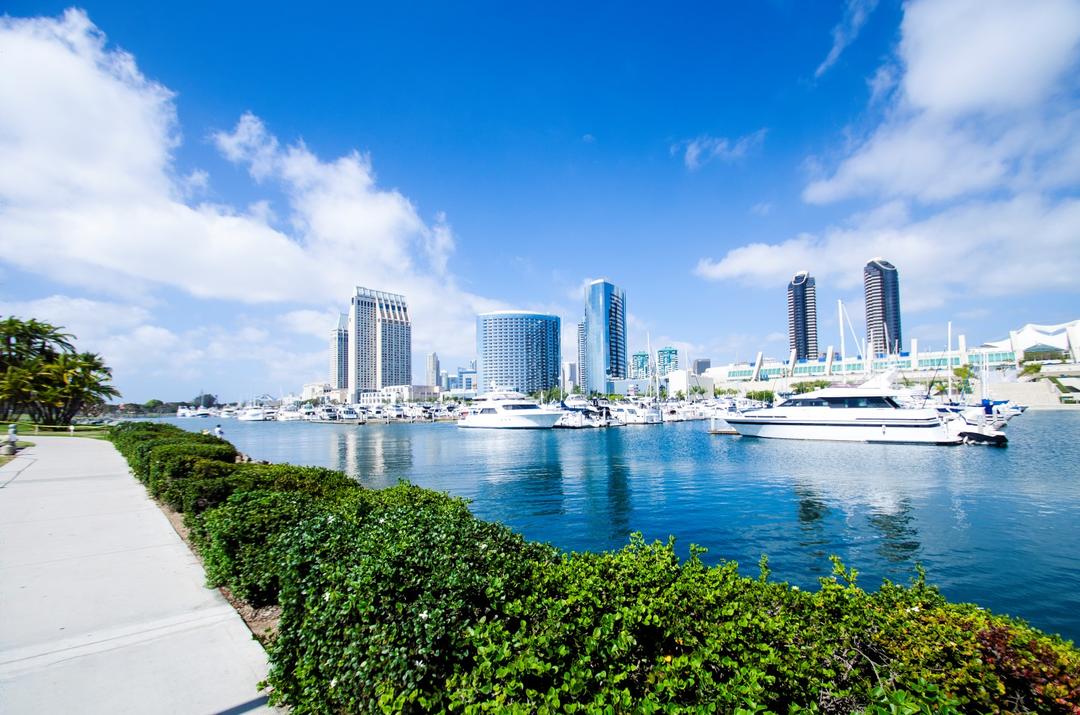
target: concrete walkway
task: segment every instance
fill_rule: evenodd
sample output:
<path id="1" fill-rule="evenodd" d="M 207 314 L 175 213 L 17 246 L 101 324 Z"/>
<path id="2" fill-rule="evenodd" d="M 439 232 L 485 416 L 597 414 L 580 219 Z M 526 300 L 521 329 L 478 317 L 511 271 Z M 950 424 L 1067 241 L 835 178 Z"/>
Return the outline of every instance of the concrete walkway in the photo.
<path id="1" fill-rule="evenodd" d="M 200 564 L 127 468 L 125 461 L 108 442 L 79 438 L 33 436 L 35 444 L 0 469 L 0 713 L 190 713 L 194 714 L 268 712 L 257 685 L 267 672 L 266 655 L 238 615 L 216 590 L 206 589 Z"/>

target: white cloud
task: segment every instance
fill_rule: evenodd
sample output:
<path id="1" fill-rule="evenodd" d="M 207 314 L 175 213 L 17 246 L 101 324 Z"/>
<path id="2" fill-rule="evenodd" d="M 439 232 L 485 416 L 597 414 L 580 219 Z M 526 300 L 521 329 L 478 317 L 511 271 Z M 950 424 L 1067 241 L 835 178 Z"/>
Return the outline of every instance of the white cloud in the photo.
<path id="1" fill-rule="evenodd" d="M 921 310 L 945 305 L 955 297 L 1013 295 L 1042 290 L 1075 290 L 1075 277 L 1080 269 L 1080 200 L 1051 201 L 1035 195 L 1021 195 L 1010 200 L 966 203 L 920 220 L 911 220 L 899 205 L 886 205 L 883 209 L 854 217 L 850 223 L 828 229 L 822 236 L 806 234 L 775 244 L 756 243 L 732 249 L 721 260 L 701 259 L 695 272 L 706 279 L 739 281 L 752 286 L 782 285 L 798 270 L 809 269 L 821 285 L 825 280 L 840 290 L 857 290 L 862 280 L 862 267 L 871 256 L 884 255 L 900 270 L 904 310 Z"/>
<path id="2" fill-rule="evenodd" d="M 871 81 L 872 103 L 883 98 L 896 83 L 897 64 L 904 72 L 885 112 L 885 120 L 841 160 L 833 173 L 810 183 L 802 194 L 809 203 L 827 203 L 853 197 L 912 197 L 929 204 L 1004 189 L 1016 191 L 1064 186 L 1080 177 L 1080 122 L 1072 96 L 1080 35 L 1080 5 L 1074 0 L 1042 0 L 1020 4 L 1005 0 L 960 0 L 953 2 L 918 0 L 906 5 L 897 59 L 886 62 Z"/>
<path id="3" fill-rule="evenodd" d="M 142 75 L 132 55 L 107 47 L 105 37 L 80 10 L 68 10 L 61 18 L 0 19 L 0 250 L 6 262 L 53 280 L 115 296 L 144 301 L 160 288 L 176 288 L 199 299 L 306 306 L 346 305 L 355 284 L 406 294 L 414 319 L 414 348 L 464 354 L 473 352 L 474 313 L 501 305 L 459 289 L 449 266 L 455 239 L 444 214 L 425 222 L 414 204 L 398 191 L 378 187 L 370 157 L 355 151 L 330 161 L 316 156 L 301 142 L 285 146 L 252 114 L 244 114 L 232 131 L 214 133 L 214 142 L 225 157 L 247 167 L 256 183 L 277 185 L 288 203 L 280 224 L 268 201 L 258 201 L 242 211 L 227 205 L 186 202 L 210 181 L 204 170 L 177 172 L 172 153 L 181 141 L 173 92 Z"/>
<path id="4" fill-rule="evenodd" d="M 715 159 L 727 162 L 739 160 L 762 145 L 768 130 L 763 128 L 733 141 L 723 137 L 714 137 L 703 135 L 691 140 L 676 143 L 670 147 L 670 151 L 673 156 L 682 150 L 685 167 L 692 171 Z"/>
<path id="5" fill-rule="evenodd" d="M 337 326 L 340 314 L 346 310 L 336 311 L 319 311 L 307 309 L 289 311 L 279 316 L 277 322 L 283 328 L 295 334 L 304 335 L 329 341 L 330 331 Z"/>
<path id="6" fill-rule="evenodd" d="M 58 295 L 26 301 L 0 302 L 0 314 L 25 318 L 35 318 L 61 327 L 78 338 L 77 347 L 83 349 L 84 342 L 93 343 L 120 330 L 130 330 L 147 322 L 150 318 L 149 311 L 139 306 Z"/>
<path id="7" fill-rule="evenodd" d="M 836 63 L 844 49 L 850 45 L 857 37 L 863 26 L 875 8 L 878 0 L 847 0 L 843 18 L 832 30 L 833 44 L 828 54 L 815 71 L 815 77 L 819 78 Z"/>
<path id="8" fill-rule="evenodd" d="M 774 205 L 770 202 L 760 202 L 753 205 L 750 210 L 755 215 L 763 217 L 768 216 Z"/>

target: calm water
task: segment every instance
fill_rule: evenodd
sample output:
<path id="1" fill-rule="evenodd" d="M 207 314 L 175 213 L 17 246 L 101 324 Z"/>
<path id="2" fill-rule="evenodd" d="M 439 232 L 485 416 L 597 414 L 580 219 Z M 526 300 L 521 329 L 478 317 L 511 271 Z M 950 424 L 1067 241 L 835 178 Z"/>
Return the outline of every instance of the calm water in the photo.
<path id="1" fill-rule="evenodd" d="M 907 583 L 919 562 L 949 599 L 975 602 L 997 612 L 1019 616 L 1041 628 L 1080 642 L 1080 412 L 1030 412 L 1010 422 L 1008 449 L 788 442 L 708 435 L 705 421 L 601 430 L 493 431 L 460 429 L 451 424 L 343 425 L 222 421 L 225 437 L 256 459 L 341 468 L 373 488 L 404 480 L 469 499 L 478 517 L 504 522 L 528 537 L 574 551 L 620 548 L 634 530 L 650 539 L 674 536 L 684 554 L 692 542 L 708 548 L 708 560 L 738 560 L 744 574 L 755 575 L 760 554 L 768 554 L 774 577 L 808 589 L 831 572 L 830 553 L 859 570 L 862 586 L 875 589 L 883 577 Z M 215 420 L 168 420 L 190 430 L 214 426 Z"/>

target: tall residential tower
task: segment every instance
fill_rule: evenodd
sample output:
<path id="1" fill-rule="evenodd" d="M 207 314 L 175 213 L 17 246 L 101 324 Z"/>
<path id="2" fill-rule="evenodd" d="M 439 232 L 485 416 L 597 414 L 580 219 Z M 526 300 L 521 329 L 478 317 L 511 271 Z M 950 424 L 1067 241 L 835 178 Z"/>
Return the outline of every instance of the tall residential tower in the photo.
<path id="1" fill-rule="evenodd" d="M 348 321 L 349 340 L 348 387 L 351 398 L 358 401 L 360 392 L 379 390 L 384 387 L 411 384 L 411 323 L 405 296 L 358 287 L 351 299 Z"/>
<path id="2" fill-rule="evenodd" d="M 340 314 L 336 327 L 332 328 L 330 333 L 329 370 L 329 382 L 331 389 L 336 390 L 346 389 L 348 385 L 348 365 L 349 359 L 348 314 Z"/>
<path id="3" fill-rule="evenodd" d="M 586 291 L 585 330 L 585 366 L 582 377 L 586 394 L 594 392 L 606 394 L 612 390 L 611 381 L 628 378 L 628 355 L 626 345 L 626 303 L 625 292 L 606 280 L 597 280 L 590 283 Z"/>
<path id="4" fill-rule="evenodd" d="M 427 360 L 426 385 L 433 386 L 440 386 L 440 362 L 437 353 L 433 352 L 427 355 Z"/>
<path id="5" fill-rule="evenodd" d="M 816 360 L 818 356 L 816 290 L 815 280 L 807 271 L 801 271 L 793 277 L 787 288 L 789 348 L 796 352 L 796 358 L 802 360 Z"/>
<path id="6" fill-rule="evenodd" d="M 898 277 L 897 268 L 883 258 L 878 257 L 870 260 L 864 268 L 864 284 L 867 337 L 868 345 L 872 345 L 871 354 L 882 353 L 894 353 L 899 351 L 902 339 L 899 294 Z"/>

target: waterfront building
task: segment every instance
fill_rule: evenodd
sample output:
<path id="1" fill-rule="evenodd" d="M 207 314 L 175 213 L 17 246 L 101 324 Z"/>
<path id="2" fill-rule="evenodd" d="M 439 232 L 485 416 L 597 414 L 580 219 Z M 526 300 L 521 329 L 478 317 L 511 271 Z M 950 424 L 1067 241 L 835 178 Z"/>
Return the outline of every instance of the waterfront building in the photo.
<path id="1" fill-rule="evenodd" d="M 898 275 L 897 268 L 883 258 L 878 257 L 870 260 L 864 268 L 864 293 L 866 317 L 867 341 L 868 346 L 873 346 L 872 354 L 893 353 L 900 351 L 902 337 L 899 295 Z"/>
<path id="2" fill-rule="evenodd" d="M 583 319 L 577 326 L 577 337 L 578 377 L 577 386 L 583 394 L 587 393 L 587 360 L 586 325 Z"/>
<path id="3" fill-rule="evenodd" d="M 337 325 L 331 331 L 330 337 L 329 364 L 329 383 L 332 390 L 344 390 L 348 388 L 348 369 L 349 353 L 348 326 L 349 322 L 347 314 L 340 314 Z"/>
<path id="4" fill-rule="evenodd" d="M 477 376 L 477 370 L 474 368 L 465 368 L 459 367 L 457 373 L 456 382 L 454 389 L 472 392 L 476 393 L 478 384 Z M 474 361 L 469 364 L 475 364 Z"/>
<path id="5" fill-rule="evenodd" d="M 450 379 L 449 373 L 444 370 L 440 372 L 438 384 L 443 391 L 447 391 L 451 388 L 449 383 Z"/>
<path id="6" fill-rule="evenodd" d="M 411 384 L 411 323 L 405 296 L 358 287 L 351 300 L 348 322 L 349 339 L 348 388 L 354 399 L 363 392 L 377 390 L 387 386 Z"/>
<path id="7" fill-rule="evenodd" d="M 801 271 L 794 276 L 787 286 L 787 294 L 789 349 L 795 352 L 797 360 L 816 360 L 818 356 L 816 289 L 815 279 L 806 271 Z"/>
<path id="8" fill-rule="evenodd" d="M 562 362 L 561 389 L 566 393 L 571 393 L 578 384 L 578 370 L 577 363 L 573 362 Z"/>
<path id="9" fill-rule="evenodd" d="M 1010 331 L 1008 338 L 986 343 L 982 347 L 1011 352 L 1017 355 L 1019 360 L 1064 360 L 1071 363 L 1080 363 L 1080 319 L 1069 322 L 1053 325 L 1028 324 L 1017 330 Z"/>
<path id="10" fill-rule="evenodd" d="M 628 355 L 626 345 L 626 299 L 624 291 L 606 280 L 596 280 L 589 284 L 586 291 L 585 329 L 584 392 L 609 394 L 609 383 L 614 380 L 626 379 L 628 375 Z"/>
<path id="11" fill-rule="evenodd" d="M 643 379 L 649 377 L 649 354 L 644 351 L 637 351 L 631 357 L 631 362 L 629 374 L 629 379 Z"/>
<path id="12" fill-rule="evenodd" d="M 692 363 L 692 373 L 699 376 L 704 375 L 705 371 L 711 367 L 711 359 L 694 359 Z"/>
<path id="13" fill-rule="evenodd" d="M 435 387 L 440 385 L 440 363 L 437 353 L 433 352 L 427 355 L 427 385 Z"/>
<path id="14" fill-rule="evenodd" d="M 679 369 L 678 349 L 672 347 L 664 347 L 657 351 L 658 360 L 657 361 L 657 372 L 660 377 L 665 376 L 674 371 Z"/>
<path id="15" fill-rule="evenodd" d="M 527 311 L 495 311 L 477 315 L 477 390 L 481 394 L 495 390 L 511 390 L 528 394 L 552 389 L 559 386 L 561 321 L 557 316 Z"/>

